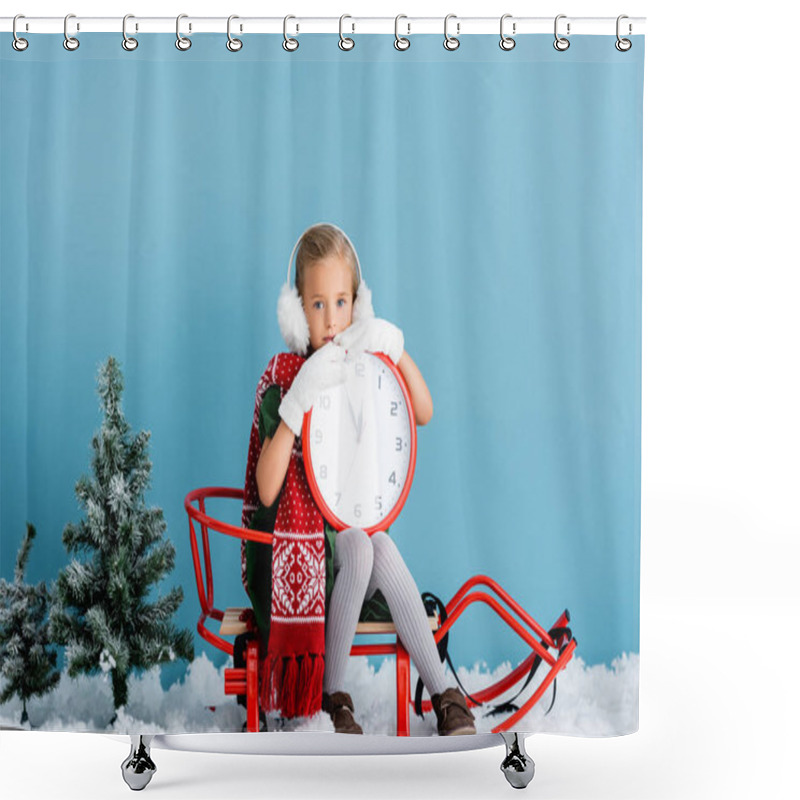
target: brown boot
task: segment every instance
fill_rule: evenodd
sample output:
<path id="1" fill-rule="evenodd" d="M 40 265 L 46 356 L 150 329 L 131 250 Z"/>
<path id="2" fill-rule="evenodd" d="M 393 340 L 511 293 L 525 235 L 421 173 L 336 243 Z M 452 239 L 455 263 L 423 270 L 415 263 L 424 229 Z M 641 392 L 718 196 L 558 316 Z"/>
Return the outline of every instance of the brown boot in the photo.
<path id="1" fill-rule="evenodd" d="M 322 709 L 328 713 L 332 718 L 336 733 L 363 734 L 363 730 L 355 721 L 353 715 L 354 708 L 352 700 L 349 694 L 344 692 L 335 692 L 331 694 L 323 693 Z"/>
<path id="2" fill-rule="evenodd" d="M 437 719 L 438 732 L 440 736 L 475 734 L 474 716 L 468 707 L 465 697 L 456 687 L 447 688 L 442 694 L 434 694 L 431 699 Z"/>

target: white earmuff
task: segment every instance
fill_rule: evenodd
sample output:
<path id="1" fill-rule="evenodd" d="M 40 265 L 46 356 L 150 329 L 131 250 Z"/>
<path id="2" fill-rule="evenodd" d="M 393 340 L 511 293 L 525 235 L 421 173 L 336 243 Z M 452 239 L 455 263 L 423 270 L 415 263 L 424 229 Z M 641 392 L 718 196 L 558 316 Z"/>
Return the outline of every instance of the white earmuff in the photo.
<path id="1" fill-rule="evenodd" d="M 294 246 L 290 258 L 287 273 L 287 279 L 282 288 L 278 298 L 277 311 L 279 329 L 290 351 L 300 355 L 306 355 L 310 341 L 310 335 L 301 298 L 291 278 L 295 255 L 303 237 L 310 228 L 301 234 Z M 371 293 L 363 279 L 359 258 L 355 248 L 346 233 L 335 225 L 328 223 L 342 233 L 355 254 L 359 280 L 359 284 L 353 308 L 353 323 L 374 316 Z"/>

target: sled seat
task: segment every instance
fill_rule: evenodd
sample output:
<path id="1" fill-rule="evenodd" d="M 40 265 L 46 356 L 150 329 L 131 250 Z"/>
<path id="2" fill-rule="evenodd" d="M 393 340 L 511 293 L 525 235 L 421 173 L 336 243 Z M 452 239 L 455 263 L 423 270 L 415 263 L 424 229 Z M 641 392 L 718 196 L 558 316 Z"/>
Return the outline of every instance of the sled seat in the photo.
<path id="1" fill-rule="evenodd" d="M 249 609 L 241 607 L 230 607 L 225 610 L 219 630 L 219 636 L 235 636 L 249 632 L 253 628 L 247 618 Z M 385 622 L 358 622 L 356 634 L 374 635 L 385 634 L 396 634 L 396 629 L 393 621 Z M 432 631 L 436 631 L 439 625 L 439 617 L 437 613 L 428 617 L 429 625 Z"/>

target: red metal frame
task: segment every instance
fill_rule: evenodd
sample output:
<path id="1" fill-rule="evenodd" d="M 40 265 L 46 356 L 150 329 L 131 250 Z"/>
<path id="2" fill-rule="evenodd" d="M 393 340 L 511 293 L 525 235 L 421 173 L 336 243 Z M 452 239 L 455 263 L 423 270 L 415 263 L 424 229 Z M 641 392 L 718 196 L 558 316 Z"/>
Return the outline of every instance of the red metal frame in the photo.
<path id="1" fill-rule="evenodd" d="M 416 423 L 410 393 L 404 378 L 398 367 L 383 352 L 370 353 L 383 361 L 399 383 L 405 400 L 410 422 L 410 444 L 409 467 L 407 478 L 400 496 L 390 512 L 377 523 L 364 529 L 369 536 L 379 530 L 386 530 L 394 523 L 407 500 L 414 477 L 417 449 Z M 328 506 L 316 481 L 313 467 L 311 463 L 310 426 L 312 411 L 305 413 L 302 431 L 302 449 L 305 469 L 310 489 L 315 500 L 325 519 L 339 532 L 351 526 L 339 518 Z"/>
<path id="2" fill-rule="evenodd" d="M 538 687 L 517 711 L 493 728 L 492 732 L 510 731 L 542 697 L 559 672 L 572 656 L 578 641 L 563 634 L 553 637 L 494 580 L 485 575 L 476 575 L 465 582 L 446 606 L 447 618 L 433 634 L 437 644 L 469 606 L 478 601 L 487 605 L 520 636 L 532 652 L 508 675 L 486 688 L 470 694 L 476 702 L 467 701 L 469 705 L 487 702 L 508 691 L 527 676 L 535 658 L 539 657 L 548 670 Z M 231 525 L 215 519 L 206 513 L 205 505 L 207 498 L 243 499 L 243 490 L 220 487 L 195 489 L 187 495 L 184 503 L 189 519 L 191 545 L 201 611 L 197 626 L 199 634 L 210 643 L 229 655 L 233 655 L 233 644 L 208 629 L 205 622 L 210 618 L 221 622 L 224 612 L 214 606 L 214 589 L 208 529 L 236 538 L 270 544 L 273 535 Z M 410 735 L 410 661 L 408 653 L 395 634 L 395 641 L 390 643 L 352 646 L 351 655 L 393 655 L 396 660 L 397 688 L 397 736 Z M 247 695 L 247 730 L 259 731 L 258 665 L 259 657 L 257 639 L 248 643 L 245 668 L 227 668 L 224 674 L 224 694 Z M 569 622 L 569 613 L 565 610 L 549 630 L 564 629 Z M 202 559 L 194 525 L 195 521 L 201 527 Z M 423 700 L 422 712 L 430 712 L 432 708 L 430 700 Z M 495 595 L 474 589 L 482 585 Z"/>

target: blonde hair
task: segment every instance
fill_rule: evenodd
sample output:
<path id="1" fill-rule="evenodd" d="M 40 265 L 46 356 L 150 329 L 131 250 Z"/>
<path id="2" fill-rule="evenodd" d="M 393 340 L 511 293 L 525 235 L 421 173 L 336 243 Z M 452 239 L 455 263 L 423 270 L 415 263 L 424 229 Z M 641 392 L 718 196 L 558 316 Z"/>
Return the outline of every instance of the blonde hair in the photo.
<path id="1" fill-rule="evenodd" d="M 344 259 L 350 267 L 352 274 L 352 292 L 355 299 L 360 283 L 355 253 L 349 241 L 342 231 L 336 227 L 327 223 L 320 223 L 309 228 L 303 235 L 298 246 L 295 265 L 295 283 L 298 292 L 302 298 L 305 270 L 315 263 L 332 255 L 336 255 Z"/>

